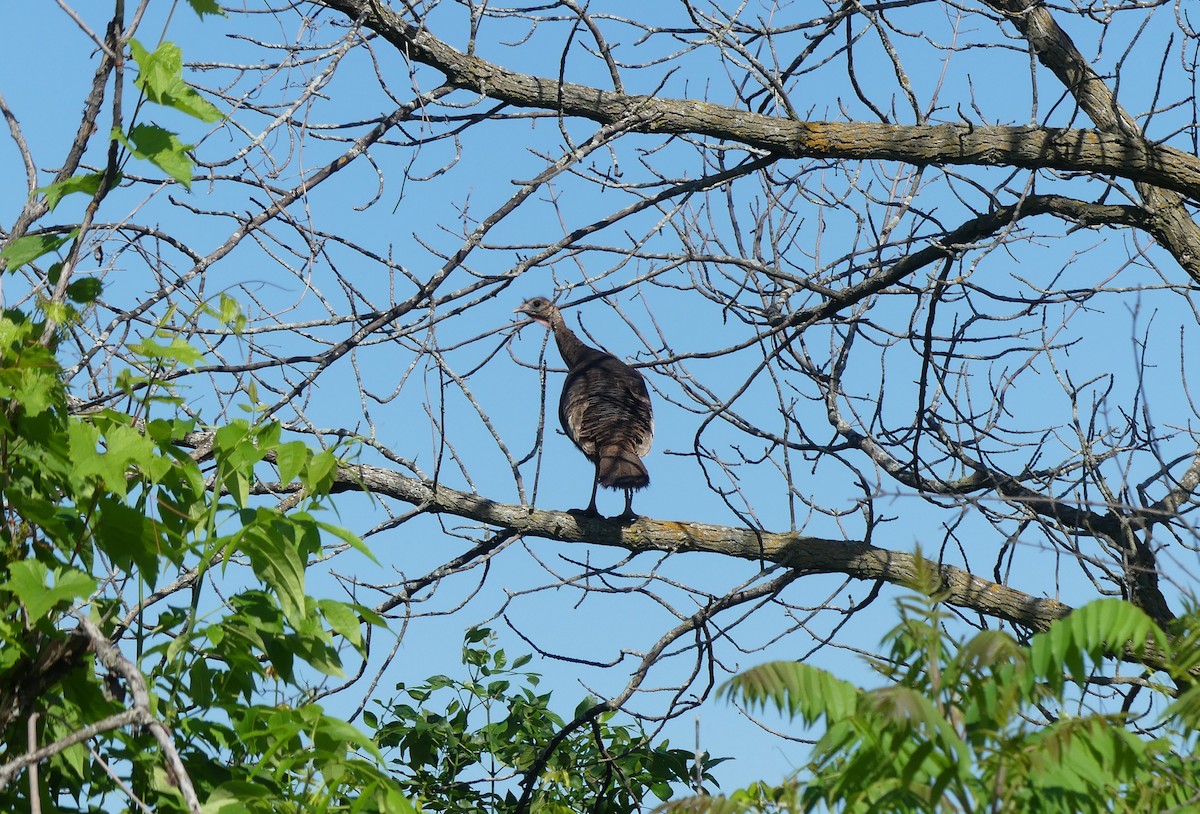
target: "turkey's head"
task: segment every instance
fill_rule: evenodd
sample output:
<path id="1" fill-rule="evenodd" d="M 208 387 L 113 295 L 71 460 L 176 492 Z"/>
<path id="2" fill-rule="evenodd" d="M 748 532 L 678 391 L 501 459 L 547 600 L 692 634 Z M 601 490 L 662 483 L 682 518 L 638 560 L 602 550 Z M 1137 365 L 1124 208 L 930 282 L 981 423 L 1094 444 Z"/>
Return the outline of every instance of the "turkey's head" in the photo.
<path id="1" fill-rule="evenodd" d="M 547 297 L 537 296 L 528 300 L 513 311 L 524 315 L 549 328 L 552 315 L 559 309 Z"/>

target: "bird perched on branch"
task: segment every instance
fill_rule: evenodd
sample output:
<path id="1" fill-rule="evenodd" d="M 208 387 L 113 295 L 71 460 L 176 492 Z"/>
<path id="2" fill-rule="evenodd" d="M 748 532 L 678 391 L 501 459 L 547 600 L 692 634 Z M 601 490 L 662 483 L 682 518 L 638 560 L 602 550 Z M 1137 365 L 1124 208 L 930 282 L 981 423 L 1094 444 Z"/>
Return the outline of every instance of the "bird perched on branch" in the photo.
<path id="1" fill-rule="evenodd" d="M 559 403 L 559 418 L 564 431 L 577 447 L 596 467 L 590 503 L 584 514 L 597 516 L 596 495 L 598 486 L 623 490 L 626 498 L 625 511 L 617 519 L 632 520 L 637 517 L 632 508 L 632 492 L 649 485 L 649 474 L 642 460 L 650 450 L 654 430 L 652 406 L 644 379 L 640 373 L 612 355 L 586 345 L 567 327 L 558 308 L 546 297 L 533 297 L 514 310 L 551 329 L 568 370 Z"/>

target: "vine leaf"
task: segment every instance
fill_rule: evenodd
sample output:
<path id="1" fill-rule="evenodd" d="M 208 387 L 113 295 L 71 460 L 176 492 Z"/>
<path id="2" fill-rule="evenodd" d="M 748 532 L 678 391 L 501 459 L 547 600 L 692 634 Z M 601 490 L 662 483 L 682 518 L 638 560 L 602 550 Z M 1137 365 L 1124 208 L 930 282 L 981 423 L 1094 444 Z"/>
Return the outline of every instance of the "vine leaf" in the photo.
<path id="1" fill-rule="evenodd" d="M 9 242 L 0 253 L 0 257 L 7 261 L 7 270 L 14 271 L 40 257 L 59 248 L 77 235 L 79 230 L 75 229 L 65 234 L 46 234 L 28 235 L 17 238 Z"/>
<path id="2" fill-rule="evenodd" d="M 189 5 L 202 21 L 205 15 L 220 16 L 226 16 L 215 0 L 188 0 Z"/>
<path id="3" fill-rule="evenodd" d="M 157 125 L 138 124 L 133 127 L 128 136 L 117 130 L 113 130 L 113 137 L 125 146 L 134 157 L 148 160 L 190 190 L 193 165 L 193 161 L 186 153 L 195 145 L 183 144 L 176 134 Z"/>
<path id="4" fill-rule="evenodd" d="M 201 96 L 198 91 L 184 80 L 182 74 L 183 61 L 181 49 L 171 41 L 163 42 L 151 53 L 135 39 L 130 41 L 131 52 L 139 70 L 139 75 L 133 82 L 152 102 L 169 107 L 209 123 L 220 121 L 224 117 L 220 110 Z"/>
<path id="5" fill-rule="evenodd" d="M 92 577 L 76 569 L 64 568 L 54 568 L 54 585 L 47 586 L 47 578 L 51 572 L 45 564 L 36 560 L 26 560 L 13 563 L 9 566 L 10 579 L 0 587 L 12 592 L 25 607 L 31 621 L 42 618 L 61 602 L 68 602 L 88 595 L 95 590 L 97 583 Z"/>
<path id="6" fill-rule="evenodd" d="M 82 175 L 73 176 L 57 183 L 38 188 L 36 192 L 43 194 L 46 199 L 46 204 L 51 212 L 65 196 L 74 193 L 83 193 L 89 196 L 94 196 L 99 190 L 104 178 L 105 173 L 90 173 Z M 119 182 L 121 177 L 118 173 L 113 181 L 114 185 Z"/>

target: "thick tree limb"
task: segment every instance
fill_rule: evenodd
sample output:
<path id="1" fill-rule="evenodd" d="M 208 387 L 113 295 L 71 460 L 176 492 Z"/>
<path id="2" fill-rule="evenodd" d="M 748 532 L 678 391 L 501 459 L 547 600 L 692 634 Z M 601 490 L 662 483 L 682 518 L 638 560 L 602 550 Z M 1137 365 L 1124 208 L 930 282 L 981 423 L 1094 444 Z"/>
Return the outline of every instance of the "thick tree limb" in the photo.
<path id="1" fill-rule="evenodd" d="M 570 543 L 588 543 L 624 549 L 631 552 L 709 553 L 774 563 L 804 574 L 838 573 L 861 580 L 907 586 L 918 583 L 918 569 L 932 565 L 939 575 L 939 601 L 1041 633 L 1075 609 L 1053 598 L 1038 597 L 983 578 L 955 566 L 921 561 L 920 555 L 885 549 L 863 541 L 825 539 L 788 532 L 779 533 L 698 523 L 641 518 L 630 524 L 496 502 L 483 497 L 400 475 L 387 469 L 365 465 L 340 466 L 333 491 L 368 491 L 415 505 L 425 512 L 451 514 L 530 536 Z M 1119 658 L 1155 669 L 1164 669 L 1165 656 L 1152 647 L 1140 652 L 1126 647 Z M 278 494 L 291 490 L 291 485 L 267 484 L 269 493 Z"/>
<path id="2" fill-rule="evenodd" d="M 862 122 L 807 122 L 763 115 L 709 102 L 630 95 L 516 72 L 457 50 L 374 0 L 317 0 L 322 5 L 341 12 L 382 36 L 410 59 L 442 71 L 447 83 L 515 106 L 548 110 L 607 124 L 633 120 L 632 132 L 704 136 L 735 142 L 784 157 L 865 160 L 892 160 L 914 164 L 1001 166 L 1086 172 L 1125 178 L 1173 190 L 1200 201 L 1200 158 L 1118 132 L 1035 127 L 974 126 L 967 124 L 912 126 Z"/>
<path id="3" fill-rule="evenodd" d="M 1129 141 L 1145 143 L 1145 137 L 1135 119 L 1123 108 L 1109 84 L 1099 77 L 1045 5 L 1035 0 L 988 0 L 988 5 L 1005 16 L 1029 43 L 1040 62 L 1052 71 L 1102 133 L 1118 134 Z M 1176 192 L 1195 198 L 1191 192 L 1147 177 L 1127 176 L 1135 180 L 1146 211 L 1156 221 L 1151 231 L 1194 280 L 1200 281 L 1200 229 L 1184 205 L 1184 201 Z"/>
<path id="4" fill-rule="evenodd" d="M 379 467 L 360 465 L 340 468 L 335 491 L 365 490 L 418 506 L 426 512 L 451 514 L 532 536 L 572 543 L 589 543 L 620 548 L 633 552 L 701 552 L 774 563 L 808 574 L 837 573 L 868 581 L 882 580 L 895 585 L 908 585 L 916 581 L 919 556 L 881 548 L 865 542 L 824 539 L 793 533 L 779 533 L 698 523 L 642 518 L 629 525 L 503 503 L 409 477 Z M 979 577 L 953 565 L 936 565 L 948 603 L 1040 632 L 1073 608 L 1054 599 L 1040 598 Z"/>

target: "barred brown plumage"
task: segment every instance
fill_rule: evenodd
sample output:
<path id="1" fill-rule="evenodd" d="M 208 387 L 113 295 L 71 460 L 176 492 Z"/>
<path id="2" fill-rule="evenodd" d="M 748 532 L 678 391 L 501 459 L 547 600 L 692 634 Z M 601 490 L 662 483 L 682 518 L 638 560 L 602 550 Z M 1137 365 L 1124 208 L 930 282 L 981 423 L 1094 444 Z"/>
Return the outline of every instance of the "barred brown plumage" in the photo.
<path id="1" fill-rule="evenodd" d="M 632 512 L 632 492 L 649 485 L 649 474 L 642 460 L 650 450 L 654 429 L 652 406 L 644 379 L 640 373 L 614 356 L 584 344 L 566 325 L 558 308 L 546 297 L 533 297 L 514 310 L 551 329 L 567 370 L 559 406 L 559 418 L 564 431 L 577 447 L 596 467 L 590 503 L 583 514 L 597 515 L 596 494 L 599 486 L 623 490 L 626 498 L 625 510 L 619 519 L 632 520 L 638 516 Z"/>

